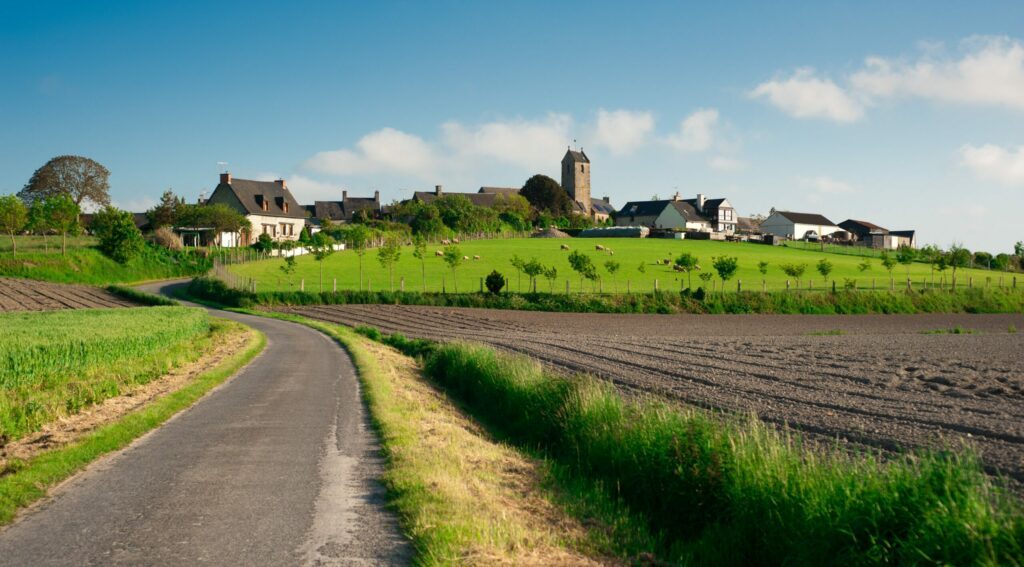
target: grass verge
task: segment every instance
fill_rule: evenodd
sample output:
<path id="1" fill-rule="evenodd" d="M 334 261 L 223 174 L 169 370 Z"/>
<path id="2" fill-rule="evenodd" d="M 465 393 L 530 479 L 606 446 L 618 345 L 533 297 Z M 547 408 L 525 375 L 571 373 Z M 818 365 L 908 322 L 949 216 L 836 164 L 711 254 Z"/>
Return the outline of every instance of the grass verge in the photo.
<path id="1" fill-rule="evenodd" d="M 179 306 L 180 303 L 170 298 L 141 291 L 134 288 L 115 284 L 106 287 L 107 291 L 122 298 L 133 301 L 142 305 L 155 306 Z"/>
<path id="2" fill-rule="evenodd" d="M 87 435 L 79 441 L 12 466 L 0 478 L 0 525 L 8 523 L 14 518 L 17 511 L 44 496 L 47 490 L 83 468 L 98 457 L 123 448 L 137 438 L 158 426 L 180 411 L 190 406 L 237 371 L 263 350 L 267 339 L 255 330 L 253 336 L 246 348 L 233 355 L 216 367 L 201 374 L 184 387 L 155 401 L 151 404 Z M 236 323 L 216 319 L 214 329 L 217 333 L 244 332 L 246 328 Z"/>
<path id="3" fill-rule="evenodd" d="M 202 274 L 212 267 L 211 260 L 193 251 L 171 251 L 148 243 L 139 255 L 124 263 L 117 262 L 103 255 L 97 248 L 85 245 L 68 249 L 67 254 L 63 256 L 57 248 L 47 252 L 39 250 L 21 254 L 14 258 L 7 255 L 0 255 L 0 276 L 17 277 L 61 283 L 79 283 L 97 285 L 106 285 L 118 282 L 134 282 L 164 279 Z"/>
<path id="4" fill-rule="evenodd" d="M 995 485 L 969 451 L 914 453 L 887 459 L 818 446 L 806 447 L 796 438 L 751 418 L 724 419 L 704 411 L 683 409 L 652 398 L 626 400 L 609 384 L 585 377 L 567 378 L 546 374 L 538 363 L 523 357 L 501 355 L 488 348 L 462 344 L 432 345 L 394 335 L 380 338 L 401 349 L 425 357 L 425 373 L 482 423 L 509 443 L 545 454 L 557 467 L 564 481 L 602 487 L 609 502 L 621 502 L 647 522 L 650 550 L 658 559 L 680 564 L 858 564 L 913 563 L 1018 565 L 1024 563 L 1024 512 L 1019 501 Z"/>

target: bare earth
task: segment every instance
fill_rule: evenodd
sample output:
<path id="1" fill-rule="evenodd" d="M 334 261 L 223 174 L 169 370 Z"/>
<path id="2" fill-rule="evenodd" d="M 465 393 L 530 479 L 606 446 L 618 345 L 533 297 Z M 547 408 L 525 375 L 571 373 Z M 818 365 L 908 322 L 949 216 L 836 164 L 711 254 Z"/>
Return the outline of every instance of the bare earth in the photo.
<path id="1" fill-rule="evenodd" d="M 84 285 L 58 284 L 32 280 L 0 277 L 0 313 L 16 311 L 46 311 L 64 309 L 129 307 L 137 307 L 137 304 L 114 295 L 100 288 Z"/>
<path id="2" fill-rule="evenodd" d="M 733 412 L 754 412 L 767 422 L 790 425 L 811 434 L 885 449 L 955 446 L 965 441 L 977 448 L 988 471 L 1010 477 L 1019 488 L 1024 473 L 1024 315 L 910 315 L 906 316 L 640 315 L 576 314 L 374 305 L 293 307 L 284 311 L 348 325 L 370 325 L 389 333 L 396 331 L 415 338 L 473 340 L 534 357 L 561 371 L 590 373 L 609 380 L 624 389 L 657 392 L 695 405 Z M 974 334 L 925 334 L 958 326 Z"/>

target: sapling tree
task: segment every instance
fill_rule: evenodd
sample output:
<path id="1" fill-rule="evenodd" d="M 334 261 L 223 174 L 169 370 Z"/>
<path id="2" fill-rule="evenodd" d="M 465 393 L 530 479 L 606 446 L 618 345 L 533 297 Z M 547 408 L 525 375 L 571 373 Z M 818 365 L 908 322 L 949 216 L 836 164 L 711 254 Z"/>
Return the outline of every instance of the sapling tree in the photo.
<path id="1" fill-rule="evenodd" d="M 896 258 L 891 255 L 888 251 L 883 251 L 880 256 L 880 260 L 883 267 L 887 270 L 889 274 L 891 280 L 893 270 L 898 262 Z"/>
<path id="2" fill-rule="evenodd" d="M 897 248 L 896 258 L 899 263 L 905 266 L 908 279 L 909 279 L 911 266 L 915 260 L 917 255 L 915 250 L 909 246 L 904 245 Z"/>
<path id="3" fill-rule="evenodd" d="M 522 269 L 524 273 L 526 273 L 529 279 L 529 291 L 536 291 L 536 279 L 543 273 L 544 267 L 537 258 L 534 258 L 522 264 Z"/>
<path id="4" fill-rule="evenodd" d="M 806 264 L 802 263 L 798 264 L 794 263 L 781 264 L 780 267 L 786 275 L 796 280 L 798 289 L 799 288 L 801 279 L 806 269 Z"/>
<path id="5" fill-rule="evenodd" d="M 762 276 L 766 276 L 768 270 L 769 264 L 769 262 L 765 261 L 760 261 L 758 264 L 758 269 Z"/>
<path id="6" fill-rule="evenodd" d="M 511 258 L 510 262 L 513 267 L 517 272 L 517 289 L 520 293 L 522 291 L 521 286 L 521 276 L 524 270 L 525 260 L 516 254 Z"/>
<path id="7" fill-rule="evenodd" d="M 52 228 L 50 221 L 46 213 L 43 200 L 36 200 L 28 207 L 28 218 L 27 229 L 33 233 L 38 233 L 43 236 L 44 246 L 47 253 L 49 252 L 49 241 L 48 239 L 49 233 Z"/>
<path id="8" fill-rule="evenodd" d="M 549 284 L 549 292 L 553 293 L 554 283 L 558 276 L 558 270 L 554 265 L 549 267 L 545 268 L 543 275 L 548 280 Z"/>
<path id="9" fill-rule="evenodd" d="M 28 213 L 24 204 L 21 199 L 14 195 L 8 195 L 6 196 L 0 196 L 0 229 L 6 234 L 10 236 L 13 256 L 16 257 L 17 253 L 17 243 L 15 237 L 16 234 L 23 230 L 28 222 Z"/>
<path id="10" fill-rule="evenodd" d="M 413 256 L 421 262 L 421 272 L 422 290 L 425 294 L 425 265 L 427 246 L 426 238 L 422 234 L 418 234 L 413 237 Z"/>
<path id="11" fill-rule="evenodd" d="M 458 293 L 457 282 L 457 270 L 463 260 L 463 256 L 458 246 L 450 245 L 443 251 L 443 259 L 444 261 L 452 271 L 453 279 L 453 284 L 455 293 Z"/>
<path id="12" fill-rule="evenodd" d="M 834 268 L 833 263 L 826 258 L 821 258 L 816 266 L 817 270 L 821 275 L 827 284 L 830 275 Z"/>
<path id="13" fill-rule="evenodd" d="M 713 259 L 713 267 L 718 274 L 722 284 L 722 290 L 725 291 L 725 283 L 734 277 L 738 269 L 738 258 L 734 257 L 721 256 Z"/>
<path id="14" fill-rule="evenodd" d="M 593 279 L 596 275 L 596 271 L 593 263 L 590 257 L 578 251 L 573 251 L 568 257 L 571 268 L 580 276 L 580 289 L 583 290 L 583 279 Z"/>
<path id="15" fill-rule="evenodd" d="M 310 237 L 309 243 L 307 245 L 311 251 L 315 259 L 319 264 L 319 286 L 321 293 L 323 290 L 323 266 L 324 262 L 334 251 L 333 245 L 334 239 L 322 231 L 320 231 Z"/>
<path id="16" fill-rule="evenodd" d="M 699 273 L 699 278 L 703 281 L 705 286 L 712 284 L 713 274 L 710 272 L 705 272 L 700 274 Z"/>
<path id="17" fill-rule="evenodd" d="M 401 244 L 396 236 L 391 236 L 386 238 L 383 244 L 378 250 L 377 254 L 378 260 L 382 267 L 388 270 L 390 290 L 394 292 L 393 270 L 395 265 L 401 257 Z"/>
<path id="18" fill-rule="evenodd" d="M 956 273 L 958 269 L 968 267 L 971 259 L 971 253 L 959 243 L 955 243 L 950 246 L 947 254 L 948 258 L 947 262 L 952 270 L 952 285 L 955 290 L 956 285 Z"/>
<path id="19" fill-rule="evenodd" d="M 692 289 L 692 278 L 691 273 L 695 270 L 699 270 L 698 262 L 698 258 L 689 252 L 684 252 L 675 259 L 675 266 L 680 270 L 687 274 L 687 287 Z"/>
<path id="20" fill-rule="evenodd" d="M 870 258 L 866 258 L 858 264 L 858 269 L 862 274 L 870 270 L 872 266 Z"/>
<path id="21" fill-rule="evenodd" d="M 366 253 L 370 240 L 371 234 L 369 228 L 362 224 L 355 224 L 346 234 L 347 246 L 352 249 L 358 258 L 359 274 L 359 290 L 362 291 L 363 275 L 363 257 Z"/>
<path id="22" fill-rule="evenodd" d="M 79 217 L 80 211 L 79 207 L 69 195 L 59 194 L 44 199 L 42 205 L 44 214 L 48 220 L 49 227 L 62 234 L 62 255 L 66 255 L 67 234 L 77 234 L 79 227 Z"/>
<path id="23" fill-rule="evenodd" d="M 620 264 L 618 261 L 609 259 L 603 264 L 606 270 L 612 278 L 613 286 L 615 285 L 615 281 L 614 277 L 617 272 L 620 268 Z M 617 286 L 615 290 L 617 293 Z"/>
<path id="24" fill-rule="evenodd" d="M 645 262 L 641 261 L 637 269 L 640 274 L 644 274 L 646 271 L 646 266 Z"/>

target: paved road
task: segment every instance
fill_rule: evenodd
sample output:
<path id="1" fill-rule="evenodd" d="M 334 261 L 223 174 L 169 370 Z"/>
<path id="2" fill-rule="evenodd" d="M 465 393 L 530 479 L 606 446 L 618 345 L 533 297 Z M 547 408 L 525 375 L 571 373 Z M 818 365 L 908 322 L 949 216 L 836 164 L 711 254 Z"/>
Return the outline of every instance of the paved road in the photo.
<path id="1" fill-rule="evenodd" d="M 219 316 L 241 321 L 266 333 L 268 349 L 234 378 L 188 410 L 122 451 L 103 459 L 52 492 L 52 496 L 0 533 L 0 565 L 87 565 L 104 564 L 192 565 L 407 564 L 411 551 L 394 518 L 383 506 L 383 490 L 378 481 L 382 468 L 378 447 L 364 412 L 353 365 L 344 351 L 322 334 L 302 326 L 274 320 L 217 312 Z M 166 289 L 172 284 L 152 284 L 143 288 L 150 292 Z"/>

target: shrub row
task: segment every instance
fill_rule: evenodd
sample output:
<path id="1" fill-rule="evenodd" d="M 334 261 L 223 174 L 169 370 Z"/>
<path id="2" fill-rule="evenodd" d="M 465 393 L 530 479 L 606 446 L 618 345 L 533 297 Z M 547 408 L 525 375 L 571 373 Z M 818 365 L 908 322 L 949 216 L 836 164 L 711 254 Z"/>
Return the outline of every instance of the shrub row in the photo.
<path id="1" fill-rule="evenodd" d="M 681 408 L 653 399 L 627 401 L 607 383 L 583 377 L 569 379 L 544 373 L 540 365 L 526 358 L 500 355 L 490 349 L 459 344 L 433 345 L 363 328 L 358 331 L 423 358 L 426 374 L 462 403 L 463 407 L 505 440 L 540 452 L 584 479 L 599 483 L 634 511 L 646 517 L 662 543 L 658 554 L 669 561 L 690 564 L 880 564 L 884 563 L 1019 564 L 1024 556 L 1024 525 L 1020 503 L 994 486 L 970 454 L 936 453 L 900 456 L 886 461 L 867 455 L 852 455 L 838 449 L 804 447 L 790 435 L 765 426 L 753 418 L 735 419 Z"/>
<path id="2" fill-rule="evenodd" d="M 329 304 L 389 304 L 464 307 L 562 312 L 629 313 L 704 313 L 727 314 L 750 313 L 808 314 L 927 313 L 1012 313 L 1024 311 L 1024 292 L 1016 290 L 971 289 L 952 292 L 936 290 L 900 291 L 776 292 L 706 293 L 701 289 L 695 291 L 624 294 L 557 294 L 543 293 L 509 294 L 472 293 L 454 294 L 376 291 L 300 292 L 252 292 L 233 289 L 215 278 L 203 277 L 193 280 L 188 292 L 193 296 L 236 307 Z"/>

